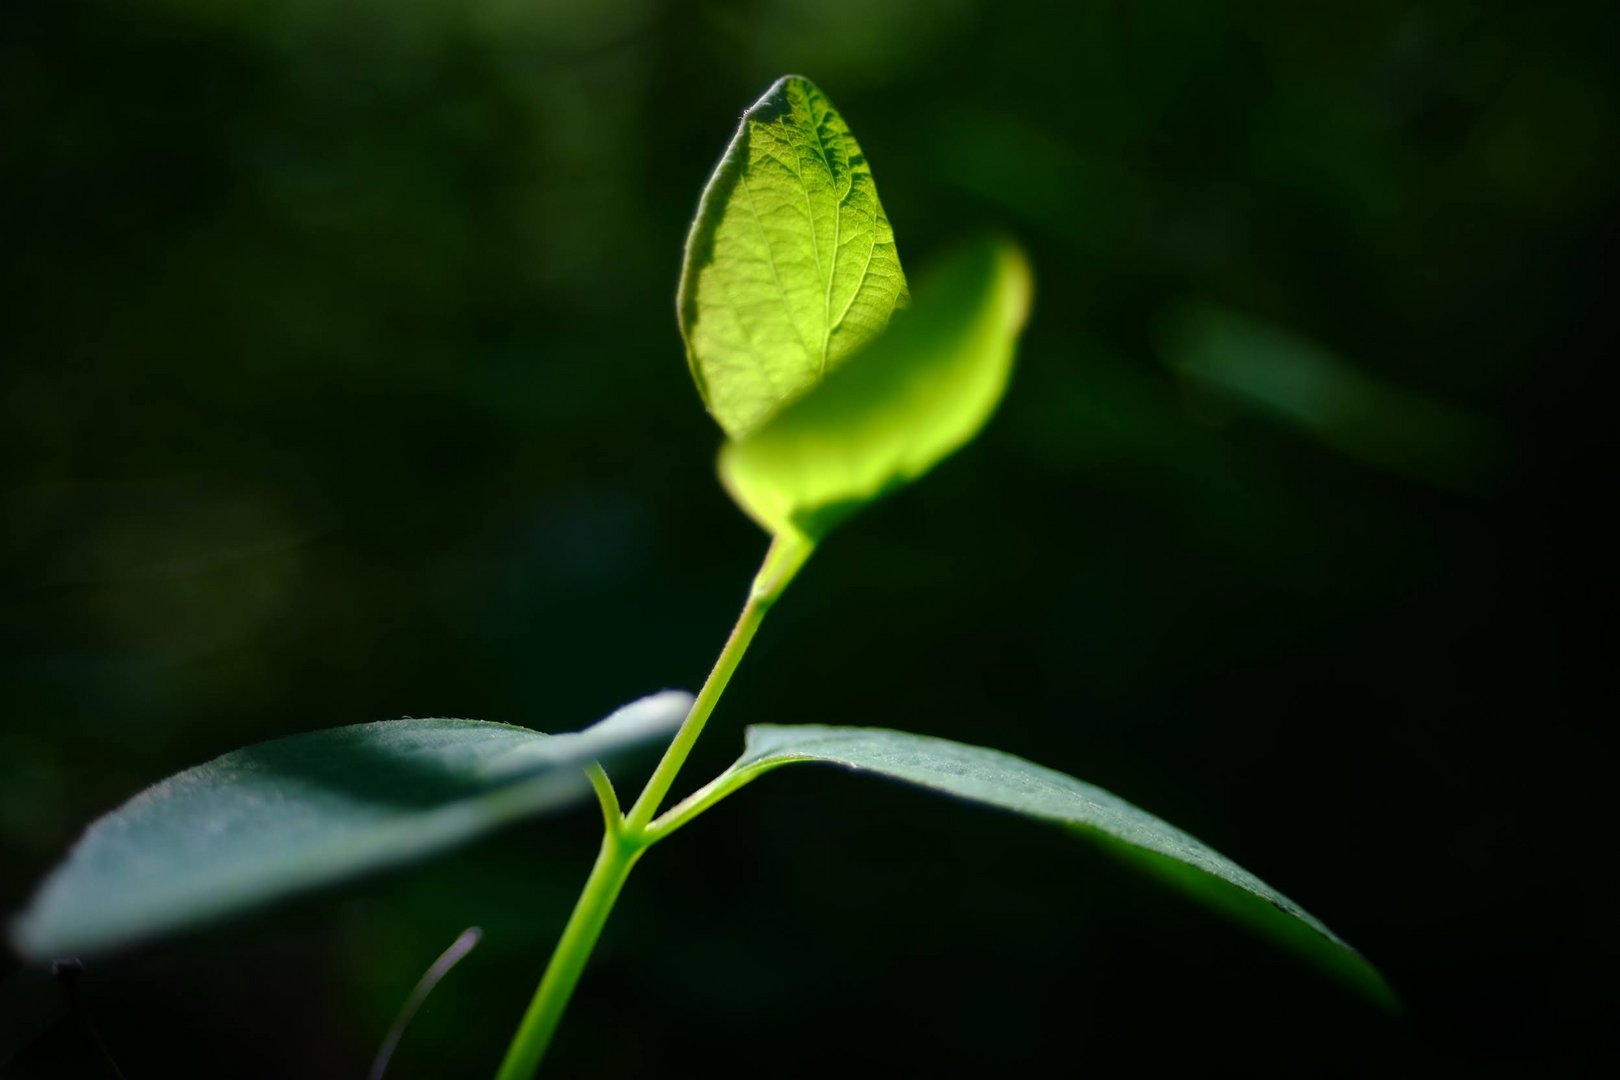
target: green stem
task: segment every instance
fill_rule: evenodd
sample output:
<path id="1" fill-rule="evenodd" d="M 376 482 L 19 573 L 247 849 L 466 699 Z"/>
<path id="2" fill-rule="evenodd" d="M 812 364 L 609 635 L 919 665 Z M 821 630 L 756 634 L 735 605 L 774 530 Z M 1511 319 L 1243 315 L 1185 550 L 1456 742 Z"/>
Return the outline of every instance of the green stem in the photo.
<path id="1" fill-rule="evenodd" d="M 627 841 L 613 830 L 605 834 L 598 857 L 548 965 L 546 972 L 497 1073 L 497 1080 L 529 1080 L 535 1074 L 626 879 L 645 847 Z"/>
<path id="2" fill-rule="evenodd" d="M 641 834 L 647 846 L 659 842 L 718 803 L 763 774 L 792 761 L 806 759 L 780 758 L 766 763 L 728 770 L 693 793 L 650 823 Z"/>
<path id="3" fill-rule="evenodd" d="M 657 812 L 770 607 L 781 594 L 814 548 L 809 540 L 793 537 L 776 537 L 757 575 L 742 613 L 709 676 L 694 702 L 691 710 L 626 818 L 626 831 L 632 835 L 640 835 Z"/>
<path id="4" fill-rule="evenodd" d="M 622 815 L 610 781 L 598 766 L 589 772 L 602 806 L 606 827 L 601 850 L 550 961 L 545 974 L 499 1069 L 496 1080 L 529 1080 L 537 1070 L 627 877 L 645 849 L 666 833 L 648 828 L 766 614 L 814 548 L 805 538 L 775 539 L 756 577 L 742 613 L 690 711 L 628 815 Z"/>
<path id="5" fill-rule="evenodd" d="M 617 795 L 611 780 L 598 762 L 592 762 L 586 769 L 587 776 L 597 796 L 603 816 L 605 832 L 609 834 L 622 834 L 623 817 Z"/>

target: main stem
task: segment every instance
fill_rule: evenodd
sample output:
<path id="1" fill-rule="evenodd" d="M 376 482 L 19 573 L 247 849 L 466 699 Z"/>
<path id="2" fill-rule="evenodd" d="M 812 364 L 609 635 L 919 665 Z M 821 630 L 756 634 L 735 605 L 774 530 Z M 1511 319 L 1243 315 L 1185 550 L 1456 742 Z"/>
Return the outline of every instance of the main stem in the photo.
<path id="1" fill-rule="evenodd" d="M 543 977 L 497 1074 L 497 1080 L 527 1080 L 535 1074 L 622 887 L 643 848 L 630 846 L 617 830 L 606 833 L 599 854 Z"/>
<path id="2" fill-rule="evenodd" d="M 609 813 L 608 826 L 596 861 L 555 950 L 543 978 L 500 1067 L 496 1080 L 529 1080 L 537 1070 L 630 871 L 654 838 L 646 830 L 678 775 L 767 612 L 812 551 L 809 540 L 778 537 L 769 549 L 739 618 L 690 711 L 629 813 L 615 820 L 616 814 Z"/>

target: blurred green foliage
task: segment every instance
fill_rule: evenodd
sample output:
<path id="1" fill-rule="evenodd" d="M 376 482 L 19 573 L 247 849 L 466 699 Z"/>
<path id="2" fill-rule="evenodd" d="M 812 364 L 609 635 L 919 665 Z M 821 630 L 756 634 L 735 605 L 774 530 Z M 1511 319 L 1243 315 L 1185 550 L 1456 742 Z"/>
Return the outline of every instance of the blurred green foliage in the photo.
<path id="1" fill-rule="evenodd" d="M 734 613 L 763 540 L 714 483 L 715 435 L 689 384 L 672 308 L 682 240 L 701 186 L 741 104 L 786 70 L 815 78 L 862 135 L 899 240 L 920 264 L 966 220 L 1005 227 L 1029 248 L 1042 288 L 1008 400 L 976 446 L 829 543 L 756 646 L 691 770 L 692 780 L 730 760 L 743 722 L 875 722 L 1000 746 L 1095 781 L 1186 826 L 1314 910 L 1377 961 L 1413 1009 L 1403 1025 L 1377 1018 L 1181 902 L 1000 819 L 941 807 L 816 773 L 751 792 L 642 869 L 555 1048 L 559 1075 L 643 1076 L 794 1045 L 784 1071 L 814 1076 L 854 1058 L 919 1073 L 985 1068 L 1176 1069 L 1226 1055 L 1261 1073 L 1592 1070 L 1613 1048 L 1612 932 L 1602 890 L 1586 887 L 1586 822 L 1600 822 L 1605 738 L 1579 706 L 1601 666 L 1583 623 L 1609 552 L 1591 517 L 1612 412 L 1590 369 L 1610 356 L 1617 184 L 1612 5 L 839 2 L 16 0 L 0 11 L 0 200 L 5 719 L 0 734 L 0 904 L 14 910 L 83 823 L 151 780 L 256 738 L 402 715 L 464 715 L 568 731 L 642 691 L 699 682 Z M 494 1064 L 590 859 L 589 813 L 511 834 L 452 860 L 88 970 L 81 990 L 101 1034 L 130 1075 L 353 1076 L 426 965 L 470 922 L 486 937 L 405 1035 L 392 1076 L 464 1075 Z M 1375 462 L 1285 411 L 1253 408 L 1180 375 L 1202 309 L 1333 359 L 1338 386 L 1377 386 L 1485 426 L 1490 443 L 1460 486 Z M 0 984 L 0 1048 L 21 1075 L 97 1075 L 98 1065 L 44 973 L 16 968 Z M 1338 858 L 1309 858 L 1305 838 L 1337 837 Z"/>

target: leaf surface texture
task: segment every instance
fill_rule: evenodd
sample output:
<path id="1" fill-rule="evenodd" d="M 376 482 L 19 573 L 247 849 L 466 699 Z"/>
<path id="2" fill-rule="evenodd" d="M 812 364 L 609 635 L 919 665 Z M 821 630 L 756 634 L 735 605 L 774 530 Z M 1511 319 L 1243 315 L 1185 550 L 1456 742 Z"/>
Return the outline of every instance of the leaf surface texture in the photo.
<path id="1" fill-rule="evenodd" d="M 673 732 L 690 707 L 690 695 L 666 691 L 632 703 L 584 731 L 554 736 L 505 724 L 459 719 L 406 719 L 323 730 L 242 748 L 163 780 L 92 824 L 11 929 L 19 953 L 39 959 L 108 949 L 356 874 L 425 856 L 475 838 L 503 824 L 570 805 L 591 795 L 583 766 L 600 757 Z"/>
<path id="2" fill-rule="evenodd" d="M 821 762 L 901 781 L 955 797 L 1048 822 L 1097 841 L 1314 962 L 1359 991 L 1386 1005 L 1395 1000 L 1376 969 L 1314 916 L 1251 873 L 1192 836 L 1107 791 L 1001 751 L 892 730 L 811 725 L 749 727 L 745 753 L 717 786 L 727 792 L 770 770 L 790 763 Z"/>
<path id="3" fill-rule="evenodd" d="M 788 402 L 832 372 L 883 331 L 896 307 L 908 297 L 890 223 L 882 208 L 866 157 L 840 114 L 816 86 L 800 76 L 779 79 L 746 114 L 704 192 L 688 240 L 677 308 L 692 373 L 708 409 L 730 438 L 743 437 Z"/>

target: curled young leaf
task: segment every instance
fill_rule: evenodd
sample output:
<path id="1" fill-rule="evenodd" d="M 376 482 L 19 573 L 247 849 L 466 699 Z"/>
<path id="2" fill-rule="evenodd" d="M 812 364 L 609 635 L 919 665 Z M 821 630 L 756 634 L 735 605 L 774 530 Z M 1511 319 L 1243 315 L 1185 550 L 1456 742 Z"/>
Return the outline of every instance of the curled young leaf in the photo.
<path id="1" fill-rule="evenodd" d="M 724 445 L 719 458 L 720 477 L 736 502 L 771 534 L 817 540 L 855 509 L 918 477 L 975 436 L 999 402 L 1011 373 L 1017 338 L 1028 316 L 1033 280 L 1022 250 L 1007 240 L 987 238 L 966 244 L 943 259 L 919 286 L 913 306 L 897 315 L 886 332 L 844 366 L 789 405 L 754 433 Z"/>

